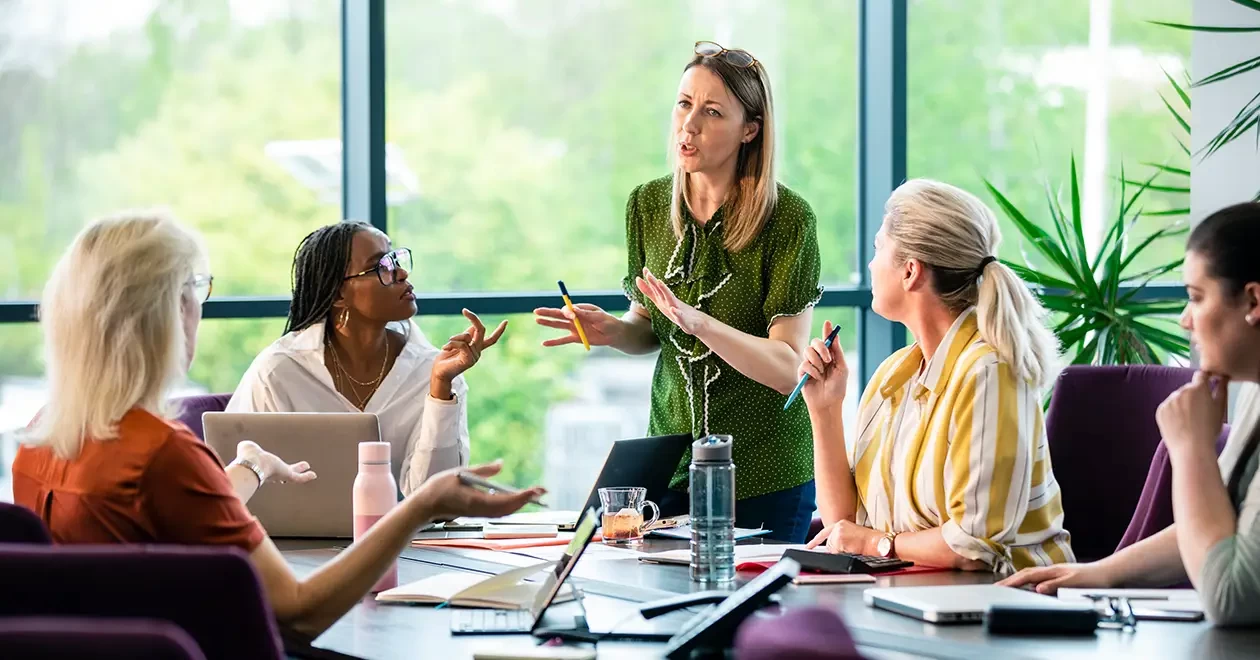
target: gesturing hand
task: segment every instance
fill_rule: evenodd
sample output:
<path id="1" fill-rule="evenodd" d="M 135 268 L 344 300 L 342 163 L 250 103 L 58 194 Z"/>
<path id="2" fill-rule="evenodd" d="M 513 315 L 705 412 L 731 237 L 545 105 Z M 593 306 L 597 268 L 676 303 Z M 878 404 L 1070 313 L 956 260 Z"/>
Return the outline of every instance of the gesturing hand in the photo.
<path id="1" fill-rule="evenodd" d="M 442 382 L 448 386 L 455 377 L 463 373 L 476 364 L 485 349 L 495 345 L 504 332 L 508 323 L 506 320 L 500 323 L 494 331 L 487 337 L 485 327 L 477 315 L 465 308 L 462 313 L 471 323 L 470 327 L 460 334 L 453 336 L 441 349 L 433 365 L 432 378 Z"/>
<path id="2" fill-rule="evenodd" d="M 276 455 L 264 450 L 254 442 L 246 440 L 238 443 L 237 457 L 249 460 L 260 467 L 264 476 L 263 483 L 306 483 L 314 480 L 318 477 L 306 461 L 300 461 L 290 465 Z"/>
<path id="3" fill-rule="evenodd" d="M 644 268 L 642 276 L 636 279 L 636 286 L 661 312 L 668 319 L 689 335 L 694 335 L 698 332 L 709 317 L 695 308 L 680 300 L 666 284 L 651 274 L 648 269 Z"/>
<path id="4" fill-rule="evenodd" d="M 809 407 L 816 410 L 819 406 L 838 405 L 842 403 L 846 395 L 849 371 L 838 336 L 828 348 L 823 338 L 815 338 L 805 350 L 805 358 L 798 371 L 798 378 L 806 374 L 810 376 L 802 390 L 802 395 Z M 825 321 L 823 329 L 823 337 L 830 335 L 834 326 L 830 321 Z"/>
<path id="5" fill-rule="evenodd" d="M 593 304 L 580 303 L 574 305 L 576 315 L 568 307 L 558 308 L 538 308 L 534 310 L 536 324 L 542 326 L 567 331 L 567 335 L 543 341 L 543 346 L 550 347 L 579 343 L 581 340 L 574 325 L 575 316 L 581 324 L 591 346 L 614 346 L 621 335 L 624 322 Z"/>

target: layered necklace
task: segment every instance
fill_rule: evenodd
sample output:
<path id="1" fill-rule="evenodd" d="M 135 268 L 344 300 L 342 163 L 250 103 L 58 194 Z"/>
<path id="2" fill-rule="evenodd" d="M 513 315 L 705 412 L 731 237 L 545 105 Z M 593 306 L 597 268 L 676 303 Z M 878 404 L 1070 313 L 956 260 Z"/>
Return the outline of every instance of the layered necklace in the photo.
<path id="1" fill-rule="evenodd" d="M 383 380 L 389 357 L 388 341 L 386 341 L 386 350 L 382 360 L 380 371 L 377 377 L 373 380 L 366 382 L 356 380 L 341 363 L 336 349 L 331 340 L 325 337 L 325 343 L 333 359 L 335 369 L 333 375 L 339 390 L 348 391 L 357 402 L 356 407 L 362 411 L 375 393 Z M 360 396 L 358 388 L 367 388 L 366 395 Z M 343 387 L 342 377 L 349 382 Z"/>

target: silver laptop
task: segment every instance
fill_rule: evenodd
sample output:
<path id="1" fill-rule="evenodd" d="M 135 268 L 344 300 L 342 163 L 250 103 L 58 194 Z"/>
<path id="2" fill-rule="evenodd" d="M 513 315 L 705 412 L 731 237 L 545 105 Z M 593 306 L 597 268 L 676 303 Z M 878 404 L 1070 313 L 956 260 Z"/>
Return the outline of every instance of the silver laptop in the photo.
<path id="1" fill-rule="evenodd" d="M 994 585 L 952 585 L 944 586 L 873 588 L 864 591 L 864 601 L 868 605 L 932 623 L 981 623 L 988 608 L 994 605 L 1032 605 L 1050 608 L 1064 605 L 1059 599 L 1025 590 Z"/>
<path id="2" fill-rule="evenodd" d="M 203 415 L 205 441 L 225 463 L 235 459 L 237 443 L 249 439 L 289 463 L 307 461 L 318 476 L 314 481 L 302 484 L 266 484 L 255 493 L 247 505 L 271 537 L 348 538 L 353 536 L 352 490 L 358 467 L 358 443 L 380 440 L 379 422 L 373 413 L 230 413 L 208 412 Z M 392 465 L 396 480 L 400 466 Z"/>

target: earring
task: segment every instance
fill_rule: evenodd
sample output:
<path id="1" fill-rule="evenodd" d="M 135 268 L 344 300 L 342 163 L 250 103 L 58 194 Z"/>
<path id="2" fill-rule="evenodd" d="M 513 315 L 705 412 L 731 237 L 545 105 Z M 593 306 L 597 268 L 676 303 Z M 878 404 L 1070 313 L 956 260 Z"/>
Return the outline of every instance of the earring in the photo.
<path id="1" fill-rule="evenodd" d="M 338 317 L 337 328 L 340 329 L 344 329 L 348 325 L 349 317 L 349 313 L 348 309 L 343 309 L 341 313 Z"/>

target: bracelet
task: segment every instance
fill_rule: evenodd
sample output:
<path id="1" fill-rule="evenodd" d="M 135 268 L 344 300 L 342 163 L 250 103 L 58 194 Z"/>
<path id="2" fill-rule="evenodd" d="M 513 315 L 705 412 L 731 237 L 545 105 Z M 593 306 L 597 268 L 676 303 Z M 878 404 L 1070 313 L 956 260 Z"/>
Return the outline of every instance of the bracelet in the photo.
<path id="1" fill-rule="evenodd" d="M 258 488 L 266 481 L 265 476 L 261 468 L 254 462 L 245 458 L 238 457 L 228 466 L 239 465 L 245 467 L 253 472 L 258 479 Z"/>

